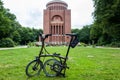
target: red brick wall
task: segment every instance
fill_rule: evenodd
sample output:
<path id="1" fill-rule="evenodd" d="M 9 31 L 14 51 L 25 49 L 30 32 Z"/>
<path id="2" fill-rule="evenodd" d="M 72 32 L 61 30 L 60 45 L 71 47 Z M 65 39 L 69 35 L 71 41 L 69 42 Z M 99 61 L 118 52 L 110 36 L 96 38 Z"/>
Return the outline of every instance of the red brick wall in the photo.
<path id="1" fill-rule="evenodd" d="M 58 15 L 62 18 L 63 22 L 63 27 L 64 31 L 63 29 L 64 33 L 64 34 L 69 33 L 71 33 L 71 10 L 67 9 L 63 10 L 53 10 L 45 9 L 44 12 L 44 22 L 43 27 L 44 25 L 43 30 L 44 34 L 50 34 L 51 30 L 50 32 L 51 25 L 51 21 L 53 17 L 53 16 Z M 63 41 L 64 38 L 64 42 L 69 42 L 70 38 L 66 36 L 66 37 L 63 38 L 62 36 L 57 36 L 59 37 L 53 37 L 53 39 L 54 43 L 56 39 L 56 42 L 61 41 Z M 48 42 L 50 41 L 50 38 L 49 38 L 45 41 Z M 55 5 L 57 6 L 56 3 Z"/>

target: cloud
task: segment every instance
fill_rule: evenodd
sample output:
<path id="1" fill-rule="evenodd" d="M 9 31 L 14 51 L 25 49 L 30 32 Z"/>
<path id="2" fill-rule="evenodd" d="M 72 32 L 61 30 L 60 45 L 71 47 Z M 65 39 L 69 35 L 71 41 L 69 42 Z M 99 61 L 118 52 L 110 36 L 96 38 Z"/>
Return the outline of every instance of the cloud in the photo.
<path id="1" fill-rule="evenodd" d="M 43 28 L 43 9 L 47 8 L 46 7 L 46 4 L 50 1 L 52 0 L 4 0 L 5 7 L 10 9 L 10 11 L 16 15 L 17 19 L 20 23 L 21 24 L 24 26 L 38 28 L 36 29 Z M 68 5 L 68 9 L 71 9 L 71 22 L 72 28 L 80 28 L 85 25 L 90 24 L 94 21 L 93 20 L 91 13 L 94 11 L 93 4 L 92 0 L 62 0 L 65 1 Z"/>
<path id="2" fill-rule="evenodd" d="M 71 10 L 71 17 L 72 27 L 75 28 L 79 28 L 83 27 L 83 26 L 88 24 L 92 24 L 93 20 L 91 13 L 94 11 L 93 4 L 92 0 L 78 0 L 74 1 L 74 0 L 73 1 L 69 1 L 67 0 L 69 5 L 69 7 Z"/>
<path id="3" fill-rule="evenodd" d="M 23 22 L 21 23 L 29 27 L 36 27 L 34 28 L 40 27 L 41 23 L 42 24 L 41 20 L 42 22 L 41 18 L 42 20 L 42 14 L 39 10 L 35 8 L 36 9 L 32 8 L 34 9 L 28 9 L 26 15 L 23 16 L 20 20 L 20 22 Z"/>

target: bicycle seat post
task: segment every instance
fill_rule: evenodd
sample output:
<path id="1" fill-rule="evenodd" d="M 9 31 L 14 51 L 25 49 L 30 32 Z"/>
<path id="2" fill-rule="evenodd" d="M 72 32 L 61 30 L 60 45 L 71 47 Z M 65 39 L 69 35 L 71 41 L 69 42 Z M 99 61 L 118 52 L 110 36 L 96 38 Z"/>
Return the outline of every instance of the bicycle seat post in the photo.
<path id="1" fill-rule="evenodd" d="M 66 57 L 64 63 L 65 64 L 68 57 L 69 52 L 71 45 L 72 42 L 75 37 L 77 37 L 77 34 L 64 34 L 71 37 L 69 45 L 67 50 Z"/>

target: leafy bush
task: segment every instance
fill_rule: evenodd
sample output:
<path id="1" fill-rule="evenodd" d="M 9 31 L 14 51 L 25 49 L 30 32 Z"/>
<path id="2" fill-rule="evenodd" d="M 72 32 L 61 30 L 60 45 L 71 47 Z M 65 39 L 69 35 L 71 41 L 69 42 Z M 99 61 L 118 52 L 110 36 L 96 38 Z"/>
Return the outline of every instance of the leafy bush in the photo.
<path id="1" fill-rule="evenodd" d="M 26 45 L 29 47 L 35 46 L 35 43 L 34 42 L 30 42 Z"/>
<path id="2" fill-rule="evenodd" d="M 4 39 L 0 40 L 0 47 L 14 47 L 15 46 L 14 41 L 10 38 L 2 38 Z"/>
<path id="3" fill-rule="evenodd" d="M 113 42 L 109 45 L 112 47 L 120 47 L 120 42 Z"/>
<path id="4" fill-rule="evenodd" d="M 104 36 L 101 36 L 98 41 L 97 45 L 99 46 L 103 46 L 107 44 L 107 40 L 106 42 Z"/>
<path id="5" fill-rule="evenodd" d="M 80 45 L 86 47 L 88 45 L 82 42 L 80 42 Z"/>

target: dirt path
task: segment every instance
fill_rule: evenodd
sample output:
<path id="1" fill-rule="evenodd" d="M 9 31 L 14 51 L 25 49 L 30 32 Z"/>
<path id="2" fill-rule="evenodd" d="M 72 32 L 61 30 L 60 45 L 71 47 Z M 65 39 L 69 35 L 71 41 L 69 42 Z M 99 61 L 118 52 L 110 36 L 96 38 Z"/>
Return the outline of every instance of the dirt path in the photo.
<path id="1" fill-rule="evenodd" d="M 19 46 L 17 47 L 6 48 L 0 48 L 0 50 L 4 50 L 15 49 L 23 48 L 27 48 L 27 46 Z"/>

